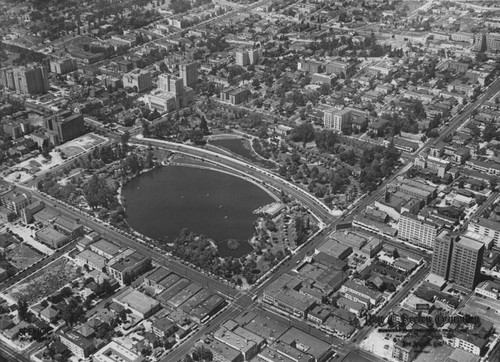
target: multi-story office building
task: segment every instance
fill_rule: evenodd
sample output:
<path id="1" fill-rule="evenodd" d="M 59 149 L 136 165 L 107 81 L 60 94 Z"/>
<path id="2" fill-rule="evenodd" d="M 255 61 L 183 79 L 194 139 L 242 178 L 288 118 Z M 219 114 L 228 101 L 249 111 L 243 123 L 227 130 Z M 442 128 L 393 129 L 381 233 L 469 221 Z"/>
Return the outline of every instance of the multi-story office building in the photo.
<path id="1" fill-rule="evenodd" d="M 64 143 L 77 137 L 83 134 L 84 126 L 84 119 L 82 114 L 71 114 L 71 111 L 65 111 L 56 114 L 45 119 L 45 125 L 48 130 L 56 132 L 60 143 Z"/>
<path id="2" fill-rule="evenodd" d="M 196 85 L 198 78 L 197 62 L 192 62 L 190 63 L 185 63 L 180 65 L 180 77 L 182 80 L 184 86 L 194 88 Z"/>
<path id="3" fill-rule="evenodd" d="M 448 278 L 449 269 L 450 265 L 450 260 L 452 251 L 453 239 L 450 235 L 448 235 L 447 231 L 442 231 L 436 238 L 434 243 L 432 263 L 431 266 L 431 273 L 432 273 L 446 279 Z"/>
<path id="4" fill-rule="evenodd" d="M 434 248 L 434 242 L 436 238 L 439 227 L 437 224 L 426 220 L 408 212 L 405 212 L 401 214 L 398 226 L 398 237 L 401 239 L 406 240 L 414 244 L 430 249 Z"/>
<path id="5" fill-rule="evenodd" d="M 63 344 L 76 356 L 82 359 L 84 359 L 94 352 L 95 348 L 93 343 L 88 339 L 79 333 L 74 331 L 69 330 L 67 331 L 61 331 L 57 333 L 62 344 Z"/>
<path id="6" fill-rule="evenodd" d="M 4 87 L 15 91 L 19 94 L 36 94 L 45 93 L 49 90 L 48 71 L 46 67 L 34 64 L 31 65 L 25 66 L 2 69 L 0 76 L 0 82 Z"/>
<path id="7" fill-rule="evenodd" d="M 150 73 L 147 70 L 136 69 L 126 74 L 123 77 L 123 84 L 124 88 L 128 87 L 132 88 L 137 92 L 141 93 L 150 90 L 152 87 L 152 82 Z"/>
<path id="8" fill-rule="evenodd" d="M 484 250 L 484 245 L 481 243 L 465 237 L 462 237 L 453 243 L 452 251 L 452 255 L 449 273 L 449 280 L 461 286 L 470 290 L 473 290 L 478 283 L 480 274 Z"/>
<path id="9" fill-rule="evenodd" d="M 50 60 L 50 72 L 58 74 L 66 74 L 73 71 L 77 70 L 77 61 L 71 58 L 55 58 Z"/>

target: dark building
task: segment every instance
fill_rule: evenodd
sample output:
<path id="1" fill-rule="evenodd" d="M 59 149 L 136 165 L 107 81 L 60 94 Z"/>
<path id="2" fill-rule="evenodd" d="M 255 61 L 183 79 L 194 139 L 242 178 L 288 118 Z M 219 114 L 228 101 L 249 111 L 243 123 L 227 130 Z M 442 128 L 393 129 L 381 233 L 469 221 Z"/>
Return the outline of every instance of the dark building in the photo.
<path id="1" fill-rule="evenodd" d="M 481 243 L 466 237 L 461 237 L 460 240 L 453 242 L 453 246 L 452 255 L 449 273 L 449 280 L 467 289 L 472 290 L 475 288 L 479 281 L 484 251 L 484 245 Z"/>
<path id="2" fill-rule="evenodd" d="M 83 115 L 79 114 L 72 114 L 69 110 L 61 113 L 56 114 L 46 119 L 45 122 L 46 128 L 57 133 L 59 141 L 59 143 L 64 143 L 77 137 L 83 134 L 84 126 L 84 122 Z"/>
<path id="3" fill-rule="evenodd" d="M 449 270 L 453 239 L 445 230 L 435 239 L 434 245 L 432 262 L 431 267 L 431 272 L 447 280 Z"/>

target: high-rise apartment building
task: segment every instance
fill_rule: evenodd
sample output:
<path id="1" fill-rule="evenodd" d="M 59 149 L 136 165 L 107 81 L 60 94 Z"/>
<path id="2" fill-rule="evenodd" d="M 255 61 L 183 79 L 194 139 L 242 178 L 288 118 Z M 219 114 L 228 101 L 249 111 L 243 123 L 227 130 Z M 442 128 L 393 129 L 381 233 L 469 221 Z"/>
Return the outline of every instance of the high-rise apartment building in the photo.
<path id="1" fill-rule="evenodd" d="M 248 65 L 250 64 L 249 55 L 248 51 L 244 50 L 245 49 L 241 49 L 236 51 L 235 56 L 236 64 L 243 67 Z"/>
<path id="2" fill-rule="evenodd" d="M 432 263 L 430 272 L 447 280 L 448 276 L 452 251 L 453 238 L 446 232 L 448 231 L 444 231 L 439 234 L 434 243 Z"/>
<path id="3" fill-rule="evenodd" d="M 466 237 L 462 237 L 453 243 L 451 261 L 448 280 L 472 291 L 478 283 L 482 264 L 484 249 L 484 244 Z"/>
<path id="4" fill-rule="evenodd" d="M 262 54 L 262 48 L 254 48 L 250 49 L 240 49 L 235 52 L 235 58 L 236 64 L 243 67 L 243 66 L 252 65 L 256 64 L 260 58 Z"/>
<path id="5" fill-rule="evenodd" d="M 182 78 L 183 83 L 185 87 L 195 88 L 198 78 L 197 62 L 192 62 L 190 63 L 185 63 L 180 65 L 180 78 Z"/>
<path id="6" fill-rule="evenodd" d="M 2 69 L 0 73 L 0 81 L 3 86 L 11 90 L 15 90 L 19 94 L 36 94 L 45 93 L 49 90 L 48 73 L 47 67 L 32 64 L 27 66 L 15 67 Z"/>
<path id="7" fill-rule="evenodd" d="M 485 51 L 486 47 L 486 38 L 484 33 L 479 33 L 474 35 L 474 40 L 473 47 L 474 51 L 481 52 Z"/>
<path id="8" fill-rule="evenodd" d="M 487 51 L 492 52 L 496 52 L 500 50 L 500 34 L 498 33 L 488 33 L 485 38 L 486 48 Z"/>
<path id="9" fill-rule="evenodd" d="M 405 212 L 401 214 L 398 226 L 398 237 L 401 239 L 406 240 L 412 243 L 429 249 L 433 249 L 439 227 L 434 223 L 421 218 L 408 212 Z"/>

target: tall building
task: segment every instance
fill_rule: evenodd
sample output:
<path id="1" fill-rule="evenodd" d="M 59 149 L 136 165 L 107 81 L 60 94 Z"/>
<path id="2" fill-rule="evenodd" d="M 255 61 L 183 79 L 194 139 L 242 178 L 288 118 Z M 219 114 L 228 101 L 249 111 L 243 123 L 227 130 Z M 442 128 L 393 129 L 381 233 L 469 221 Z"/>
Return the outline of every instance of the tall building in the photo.
<path id="1" fill-rule="evenodd" d="M 47 68 L 39 65 L 31 64 L 32 65 L 2 69 L 0 76 L 0 81 L 3 86 L 11 90 L 15 90 L 19 94 L 34 94 L 45 93 L 49 90 L 48 73 Z"/>
<path id="2" fill-rule="evenodd" d="M 58 74 L 64 74 L 77 70 L 77 61 L 71 58 L 55 58 L 50 60 L 50 72 Z"/>
<path id="3" fill-rule="evenodd" d="M 401 214 L 398 226 L 398 237 L 401 239 L 406 240 L 412 243 L 429 249 L 433 249 L 439 227 L 434 223 L 421 218 L 408 212 L 405 212 Z"/>
<path id="4" fill-rule="evenodd" d="M 241 49 L 236 51 L 235 56 L 236 64 L 243 67 L 248 65 L 250 64 L 249 55 L 248 51 L 244 50 L 245 49 Z"/>
<path id="5" fill-rule="evenodd" d="M 248 51 L 249 63 L 253 65 L 254 64 L 256 64 L 262 55 L 262 48 L 255 48 Z"/>
<path id="6" fill-rule="evenodd" d="M 123 84 L 124 88 L 130 87 L 136 89 L 134 90 L 140 93 L 142 92 L 149 91 L 152 87 L 152 82 L 150 73 L 147 70 L 136 69 L 126 74 L 123 77 Z"/>
<path id="7" fill-rule="evenodd" d="M 450 265 L 450 261 L 452 250 L 453 238 L 444 231 L 439 234 L 435 241 L 434 245 L 432 262 L 431 267 L 431 272 L 434 274 L 446 279 L 448 278 L 449 269 Z"/>
<path id="8" fill-rule="evenodd" d="M 486 38 L 484 33 L 479 33 L 474 35 L 474 42 L 473 47 L 474 51 L 481 52 L 485 51 L 486 47 Z"/>
<path id="9" fill-rule="evenodd" d="M 183 84 L 183 79 L 170 74 L 161 74 L 158 78 L 158 89 L 148 95 L 148 104 L 150 109 L 155 109 L 161 113 L 173 111 L 173 110 L 186 107 L 194 100 L 194 93 L 192 88 L 186 87 Z"/>
<path id="10" fill-rule="evenodd" d="M 198 78 L 197 63 L 195 62 L 191 62 L 193 63 L 185 63 L 180 65 L 180 76 L 182 79 L 184 86 L 194 88 L 196 85 Z"/>
<path id="11" fill-rule="evenodd" d="M 466 237 L 462 237 L 453 243 L 452 251 L 452 255 L 449 273 L 449 280 L 461 286 L 470 290 L 473 290 L 479 281 L 480 273 L 484 250 L 484 245 L 481 243 Z"/>
<path id="12" fill-rule="evenodd" d="M 176 94 L 181 94 L 184 90 L 183 81 L 182 79 L 177 77 L 170 74 L 162 74 L 158 76 L 158 82 L 157 80 L 158 89 L 164 92 L 168 92 Z"/>
<path id="13" fill-rule="evenodd" d="M 49 117 L 45 119 L 45 125 L 48 130 L 56 132 L 60 143 L 64 143 L 82 135 L 84 128 L 84 119 L 82 114 L 72 114 L 71 111 L 64 111 Z"/>
<path id="14" fill-rule="evenodd" d="M 498 33 L 489 33 L 487 34 L 486 35 L 486 41 L 485 39 L 486 45 L 486 50 L 490 52 L 496 52 L 500 50 L 500 34 Z"/>
<path id="15" fill-rule="evenodd" d="M 249 65 L 253 65 L 257 63 L 260 58 L 262 54 L 262 48 L 254 48 L 250 49 L 240 49 L 235 52 L 235 58 L 236 64 L 243 67 Z"/>
<path id="16" fill-rule="evenodd" d="M 361 120 L 365 121 L 367 116 L 365 111 L 347 107 L 340 110 L 333 108 L 324 111 L 324 127 L 332 129 L 338 132 L 342 132 L 345 127 L 351 127 L 354 120 Z"/>

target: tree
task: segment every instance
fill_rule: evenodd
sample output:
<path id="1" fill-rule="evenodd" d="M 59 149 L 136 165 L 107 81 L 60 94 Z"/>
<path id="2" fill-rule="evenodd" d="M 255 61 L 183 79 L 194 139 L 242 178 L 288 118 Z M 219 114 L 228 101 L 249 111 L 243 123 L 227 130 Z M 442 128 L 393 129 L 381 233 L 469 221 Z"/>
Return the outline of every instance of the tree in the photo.
<path id="1" fill-rule="evenodd" d="M 314 129 L 311 123 L 307 122 L 306 122 L 292 129 L 291 133 L 291 137 L 292 141 L 297 142 L 303 142 L 303 144 L 310 142 L 314 140 L 315 134 Z"/>
<path id="2" fill-rule="evenodd" d="M 120 136 L 122 147 L 125 149 L 127 149 L 128 145 L 128 141 L 130 140 L 130 134 L 128 130 L 127 130 Z"/>
<path id="3" fill-rule="evenodd" d="M 212 361 L 213 359 L 213 353 L 208 349 L 202 345 L 197 347 L 191 352 L 192 359 L 195 361 L 201 361 L 203 362 L 208 361 Z"/>
<path id="4" fill-rule="evenodd" d="M 20 320 L 26 320 L 26 319 L 28 315 L 28 305 L 26 301 L 22 299 L 20 299 L 17 305 L 18 315 L 18 316 Z"/>
<path id="5" fill-rule="evenodd" d="M 483 139 L 488 142 L 497 137 L 497 128 L 493 123 L 492 125 L 491 123 L 486 125 L 483 131 Z"/>
<path id="6" fill-rule="evenodd" d="M 197 145 L 201 145 L 205 143 L 204 139 L 203 138 L 203 132 L 199 130 L 192 130 L 190 133 L 189 137 L 191 141 L 192 142 Z"/>
<path id="7" fill-rule="evenodd" d="M 203 114 L 201 117 L 200 128 L 204 135 L 209 135 L 210 133 L 210 132 L 206 118 Z"/>

